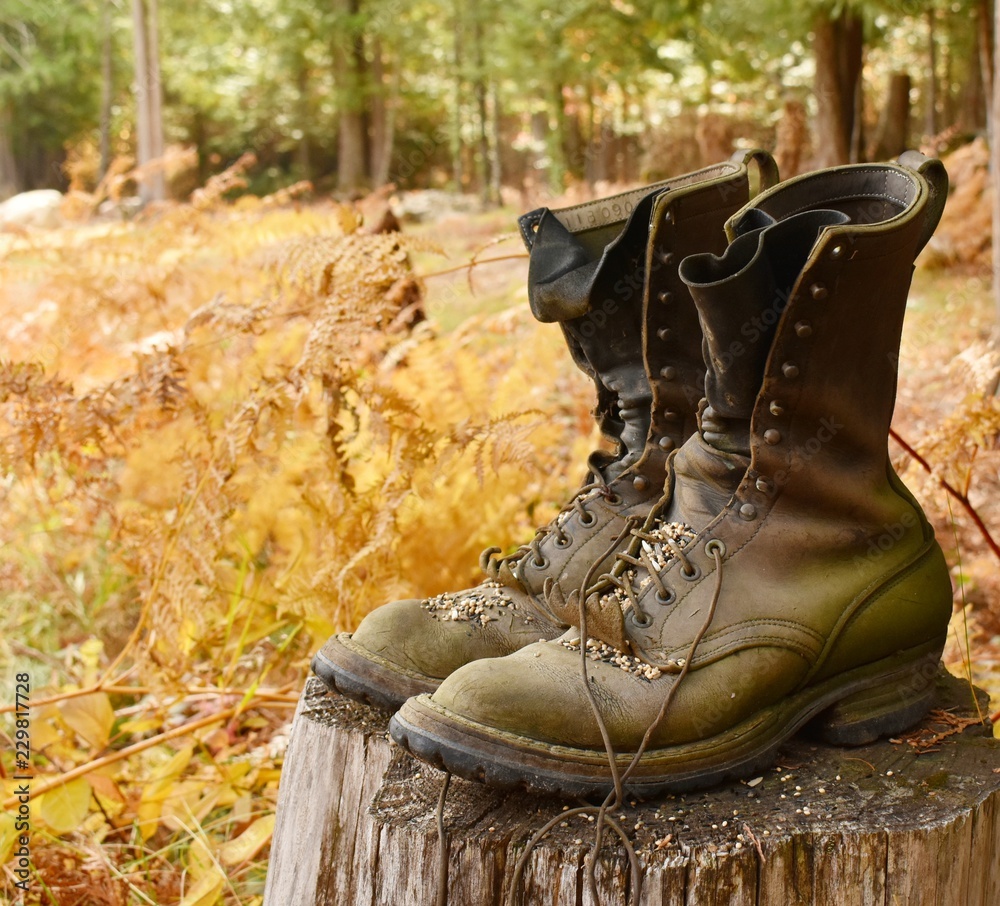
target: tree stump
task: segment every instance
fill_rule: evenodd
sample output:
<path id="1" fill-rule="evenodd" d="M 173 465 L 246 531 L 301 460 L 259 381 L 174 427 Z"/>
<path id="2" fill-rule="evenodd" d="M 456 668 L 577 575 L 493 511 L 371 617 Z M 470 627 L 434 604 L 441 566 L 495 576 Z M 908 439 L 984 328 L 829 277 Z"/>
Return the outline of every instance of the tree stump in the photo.
<path id="1" fill-rule="evenodd" d="M 632 800 L 615 814 L 629 833 L 644 869 L 640 902 L 646 906 L 794 906 L 798 904 L 932 906 L 997 906 L 1000 902 L 1000 741 L 993 738 L 982 693 L 977 707 L 968 684 L 943 673 L 938 677 L 936 708 L 920 726 L 900 739 L 854 748 L 836 748 L 797 737 L 783 748 L 777 766 L 759 777 L 700 793 L 668 795 L 646 802 Z M 435 815 L 445 775 L 409 757 L 386 738 L 388 715 L 330 693 L 313 677 L 299 704 L 284 765 L 264 906 L 428 906 L 438 901 L 440 845 Z M 535 831 L 574 802 L 521 793 L 505 794 L 454 777 L 443 810 L 447 839 L 449 906 L 500 906 L 506 902 L 516 860 Z M 595 823 L 582 815 L 561 823 L 534 848 L 524 873 L 522 902 L 528 906 L 615 906 L 632 902 L 626 854 L 615 835 L 607 832 L 596 872 L 599 899 L 595 901 L 586 879 Z"/>

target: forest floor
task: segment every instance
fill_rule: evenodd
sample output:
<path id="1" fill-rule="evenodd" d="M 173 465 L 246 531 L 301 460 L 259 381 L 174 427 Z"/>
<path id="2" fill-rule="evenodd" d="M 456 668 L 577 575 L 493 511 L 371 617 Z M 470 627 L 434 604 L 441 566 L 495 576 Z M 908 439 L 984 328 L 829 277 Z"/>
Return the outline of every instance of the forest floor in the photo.
<path id="1" fill-rule="evenodd" d="M 288 723 L 312 653 L 331 631 L 351 629 L 372 607 L 392 598 L 433 594 L 476 582 L 478 551 L 489 544 L 517 545 L 554 514 L 580 480 L 587 452 L 600 441 L 590 418 L 593 386 L 570 362 L 557 327 L 537 324 L 526 309 L 526 263 L 512 211 L 442 215 L 432 221 L 405 224 L 401 238 L 359 235 L 348 211 L 331 204 L 220 203 L 211 208 L 180 206 L 131 224 L 93 224 L 46 233 L 0 234 L 0 327 L 7 351 L 0 363 L 0 676 L 9 690 L 20 672 L 32 676 L 34 893 L 25 903 L 259 904 Z M 989 285 L 975 273 L 917 267 L 904 330 L 894 428 L 934 469 L 930 475 L 899 445 L 890 446 L 896 465 L 930 516 L 951 566 L 957 605 L 945 661 L 956 675 L 970 672 L 1000 710 L 1000 568 L 964 506 L 940 486 L 945 478 L 1000 538 L 1000 453 L 984 394 L 997 366 L 987 339 L 995 321 Z M 413 295 L 419 277 L 428 320 L 411 331 L 386 326 Z M 13 818 L 0 820 L 0 864 L 14 849 Z M 0 782 L 6 797 L 14 791 L 12 753 L 4 752 Z M 12 893 L 9 861 L 0 888 Z"/>

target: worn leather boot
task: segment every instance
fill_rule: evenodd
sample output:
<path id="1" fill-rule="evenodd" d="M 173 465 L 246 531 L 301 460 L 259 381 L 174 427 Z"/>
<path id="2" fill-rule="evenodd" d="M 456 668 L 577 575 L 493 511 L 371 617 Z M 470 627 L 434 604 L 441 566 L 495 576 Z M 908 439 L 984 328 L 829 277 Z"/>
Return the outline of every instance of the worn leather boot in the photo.
<path id="1" fill-rule="evenodd" d="M 897 352 L 913 261 L 940 219 L 948 183 L 941 163 L 907 151 L 896 164 L 869 164 L 829 169 L 795 179 L 759 196 L 726 226 L 733 240 L 723 256 L 695 255 L 680 265 L 702 320 L 708 374 L 700 428 L 670 460 L 665 496 L 607 576 L 588 591 L 577 625 L 558 640 L 530 645 L 503 659 L 470 664 L 452 674 L 435 693 L 409 700 L 391 722 L 392 737 L 414 754 L 468 778 L 574 794 L 606 791 L 612 787 L 611 749 L 619 775 L 633 791 L 685 790 L 748 775 L 769 765 L 781 743 L 808 723 L 833 743 L 856 744 L 904 730 L 923 715 L 930 702 L 953 600 L 944 557 L 923 512 L 891 467 L 886 439 L 895 397 Z"/>
<path id="2" fill-rule="evenodd" d="M 603 433 L 617 445 L 616 454 L 593 453 L 584 485 L 551 523 L 537 531 L 535 538 L 512 554 L 498 558 L 499 548 L 486 550 L 480 562 L 488 578 L 474 589 L 389 603 L 368 614 L 355 633 L 334 635 L 313 658 L 313 669 L 331 689 L 394 710 L 411 695 L 434 690 L 454 669 L 477 659 L 506 655 L 538 639 L 558 636 L 567 626 L 559 586 L 578 587 L 589 573 L 595 576 L 613 563 L 615 539 L 626 535 L 628 526 L 641 523 L 662 493 L 667 455 L 695 431 L 697 404 L 703 393 L 704 372 L 697 313 L 676 268 L 684 256 L 699 249 L 725 249 L 724 223 L 749 199 L 749 162 L 756 161 L 763 187 L 777 181 L 773 160 L 763 152 L 748 152 L 722 164 L 621 195 L 560 210 L 541 209 L 521 217 L 520 228 L 529 252 L 529 295 L 532 311 L 540 321 L 559 322 L 576 363 L 595 379 L 598 399 L 595 415 Z"/>

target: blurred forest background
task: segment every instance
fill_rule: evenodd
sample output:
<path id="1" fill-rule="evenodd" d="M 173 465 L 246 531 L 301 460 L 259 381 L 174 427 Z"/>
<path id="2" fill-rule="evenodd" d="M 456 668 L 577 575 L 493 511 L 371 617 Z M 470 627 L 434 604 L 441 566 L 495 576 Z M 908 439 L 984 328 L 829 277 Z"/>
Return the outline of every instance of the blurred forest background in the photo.
<path id="1" fill-rule="evenodd" d="M 535 196 L 544 188 L 559 193 L 571 181 L 650 181 L 718 158 L 735 139 L 779 150 L 786 177 L 802 168 L 889 157 L 922 137 L 944 146 L 985 130 L 992 77 L 992 8 L 989 0 L 868 0 L 858 3 L 811 3 L 662 0 L 571 0 L 554 6 L 537 0 L 209 0 L 197 4 L 169 0 L 4 0 L 0 21 L 0 196 L 34 188 L 94 187 L 116 156 L 132 156 L 140 164 L 186 148 L 192 158 L 175 162 L 165 186 L 152 174 L 143 190 L 151 197 L 182 197 L 249 150 L 260 161 L 251 188 L 266 192 L 293 180 L 312 180 L 318 189 L 350 192 L 394 182 L 401 188 L 444 187 L 498 201 L 506 188 Z"/>
<path id="2" fill-rule="evenodd" d="M 575 369 L 556 328 L 532 320 L 525 297 L 526 257 L 513 229 L 516 214 L 687 171 L 754 145 L 775 151 L 784 177 L 818 166 L 890 157 L 911 146 L 944 156 L 953 187 L 941 227 L 918 261 L 903 337 L 891 456 L 932 520 L 951 567 L 956 603 L 945 663 L 990 690 L 994 721 L 1000 713 L 1000 374 L 993 283 L 990 153 L 995 11 L 991 2 L 734 2 L 459 0 L 0 0 L 0 689 L 0 738 L 13 740 L 15 676 L 31 678 L 31 757 L 25 769 L 7 744 L 0 758 L 0 902 L 70 906 L 259 904 L 291 715 L 315 648 L 383 602 L 473 585 L 481 548 L 522 544 L 571 497 L 598 436 L 592 421 L 593 385 Z M 31 773 L 31 890 L 17 891 L 16 772 Z"/>

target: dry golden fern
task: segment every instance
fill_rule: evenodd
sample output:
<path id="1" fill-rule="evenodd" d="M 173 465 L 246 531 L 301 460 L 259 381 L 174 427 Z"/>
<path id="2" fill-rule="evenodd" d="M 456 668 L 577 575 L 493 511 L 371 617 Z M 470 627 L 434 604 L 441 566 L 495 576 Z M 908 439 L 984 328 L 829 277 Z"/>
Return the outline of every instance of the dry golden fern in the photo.
<path id="1" fill-rule="evenodd" d="M 981 451 L 995 451 L 1000 441 L 1000 397 L 976 393 L 968 395 L 948 418 L 920 443 L 919 450 L 933 466 L 934 473 L 967 494 L 972 482 L 975 462 Z"/>
<path id="2" fill-rule="evenodd" d="M 256 165 L 257 161 L 256 155 L 251 152 L 246 152 L 224 171 L 209 178 L 204 187 L 195 190 L 191 195 L 190 204 L 192 208 L 198 211 L 205 211 L 220 204 L 226 193 L 233 190 L 247 188 L 246 173 Z"/>
<path id="3" fill-rule="evenodd" d="M 185 697 L 189 688 L 254 690 L 267 676 L 300 685 L 306 656 L 328 632 L 353 626 L 371 608 L 394 597 L 430 594 L 476 580 L 478 551 L 489 543 L 516 544 L 555 511 L 570 487 L 564 475 L 582 402 L 568 399 L 557 338 L 525 318 L 442 336 L 429 326 L 408 330 L 423 296 L 409 254 L 433 245 L 404 236 L 359 234 L 341 208 L 324 205 L 292 210 L 273 204 L 222 202 L 231 174 L 193 205 L 175 206 L 139 222 L 54 237 L 51 245 L 20 239 L 0 262 L 0 299 L 14 314 L 24 361 L 0 362 L 0 448 L 6 481 L 0 488 L 0 590 L 13 601 L 29 596 L 33 607 L 9 608 L 0 638 L 0 656 L 7 656 L 10 624 L 47 608 L 56 616 L 45 671 L 60 685 L 112 671 L 143 687 L 142 696 L 123 697 L 111 751 L 203 715 Z M 222 728 L 201 736 L 190 765 L 177 770 L 178 790 L 202 790 L 200 771 L 212 773 L 203 793 L 179 797 L 194 810 L 217 808 L 221 827 L 234 825 L 232 805 L 211 804 L 220 774 L 281 722 L 270 717 L 263 731 L 231 712 Z M 122 803 L 112 821 L 87 801 L 86 832 L 114 837 L 137 820 L 157 847 L 170 847 L 178 826 L 138 811 L 156 770 L 178 753 L 165 743 L 119 764 L 109 781 L 121 787 Z M 38 859 L 52 888 L 81 851 L 58 845 L 62 831 L 46 828 Z M 238 793 L 272 809 L 277 775 Z M 84 762 L 95 753 L 75 751 L 65 730 L 66 764 Z M 93 640 L 98 650 L 85 674 L 78 647 Z M 61 768 L 39 762 L 39 780 L 57 779 Z M 17 296 L 29 273 L 34 296 Z M 187 841 L 170 867 L 180 873 Z M 223 829 L 206 836 L 218 842 L 231 832 Z"/>

